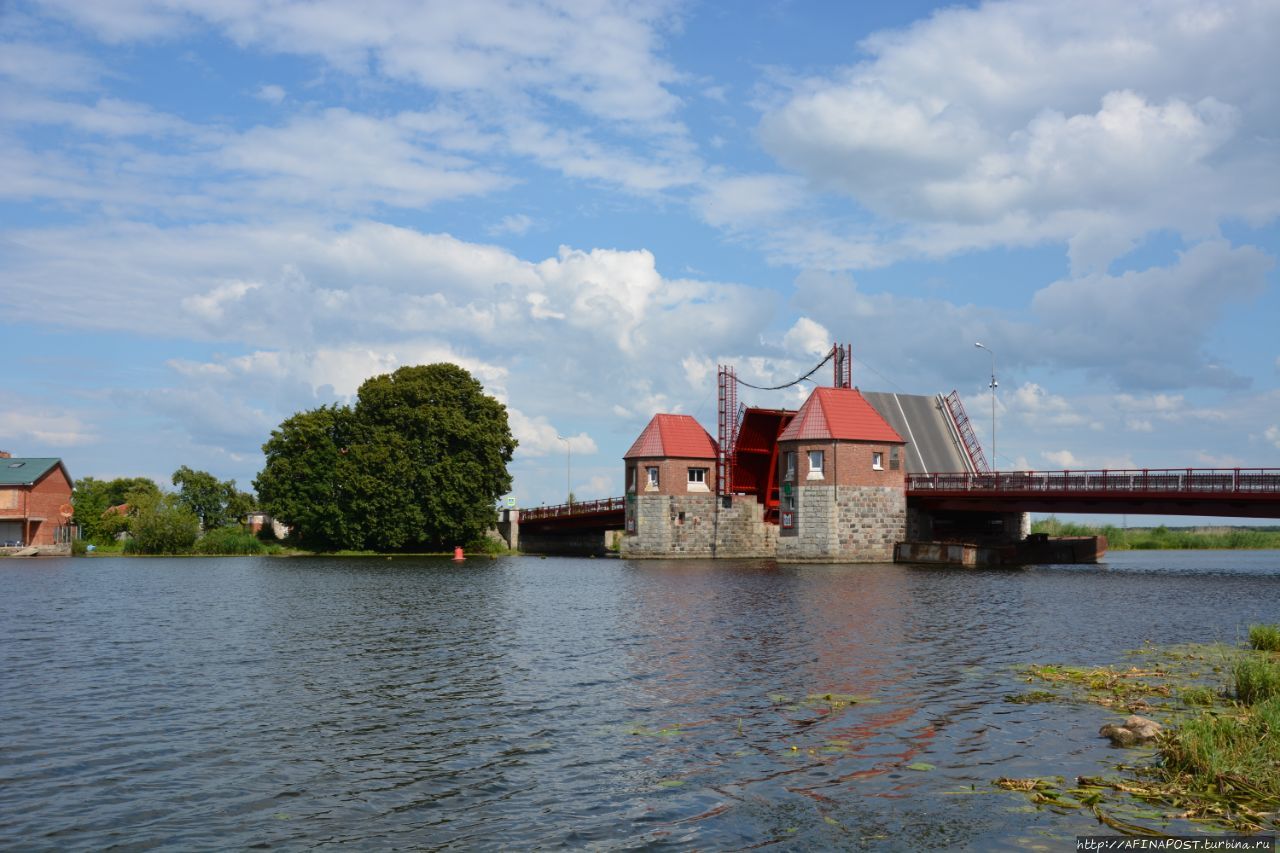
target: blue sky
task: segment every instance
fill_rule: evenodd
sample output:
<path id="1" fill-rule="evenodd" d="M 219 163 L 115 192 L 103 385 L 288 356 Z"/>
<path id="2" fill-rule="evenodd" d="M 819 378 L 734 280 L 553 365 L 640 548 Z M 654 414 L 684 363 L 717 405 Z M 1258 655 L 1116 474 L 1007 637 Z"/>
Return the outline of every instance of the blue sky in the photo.
<path id="1" fill-rule="evenodd" d="M 515 495 L 525 505 L 564 499 L 564 435 L 572 439 L 574 492 L 583 499 L 620 491 L 620 456 L 654 411 L 694 413 L 714 432 L 716 363 L 733 362 L 743 377 L 766 385 L 802 374 L 834 340 L 853 343 L 856 383 L 867 390 L 960 391 L 985 443 L 989 443 L 988 344 L 998 357 L 1001 468 L 1280 466 L 1280 227 L 1280 59 L 1273 47 L 1280 9 L 1274 2 L 888 4 L 653 2 L 188 2 L 184 0 L 13 1 L 0 8 L 0 352 L 9 368 L 0 411 L 0 447 L 19 455 L 64 457 L 73 475 L 167 477 L 182 463 L 250 484 L 271 427 L 296 410 L 351 398 L 362 379 L 407 364 L 450 359 L 467 367 L 509 406 L 516 436 Z M 793 392 L 751 397 L 760 404 L 797 405 Z"/>

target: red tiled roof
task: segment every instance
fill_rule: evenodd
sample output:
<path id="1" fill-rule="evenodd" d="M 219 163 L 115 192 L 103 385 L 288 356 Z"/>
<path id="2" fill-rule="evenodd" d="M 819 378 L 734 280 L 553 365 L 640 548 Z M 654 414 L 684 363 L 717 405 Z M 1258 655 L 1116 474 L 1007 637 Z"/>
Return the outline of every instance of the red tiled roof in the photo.
<path id="1" fill-rule="evenodd" d="M 716 458 L 716 444 L 703 427 L 692 417 L 687 415 L 657 414 L 652 419 L 630 449 L 624 454 L 624 458 L 653 457 L 711 459 Z"/>
<path id="2" fill-rule="evenodd" d="M 903 439 L 866 400 L 857 389 L 821 387 L 814 391 L 788 426 L 779 437 L 778 441 L 795 440 L 852 440 L 894 443 L 906 443 Z"/>

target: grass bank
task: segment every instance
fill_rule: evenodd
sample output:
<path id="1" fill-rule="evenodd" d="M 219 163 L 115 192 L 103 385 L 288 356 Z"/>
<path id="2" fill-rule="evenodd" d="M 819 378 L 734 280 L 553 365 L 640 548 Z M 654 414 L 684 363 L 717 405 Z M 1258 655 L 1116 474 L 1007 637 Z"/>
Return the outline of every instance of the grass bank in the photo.
<path id="1" fill-rule="evenodd" d="M 1118 776 L 1080 776 L 1072 784 L 1061 778 L 995 779 L 995 786 L 1025 793 L 1039 808 L 1091 811 L 1102 824 L 1129 835 L 1165 835 L 1177 821 L 1203 825 L 1210 831 L 1273 832 L 1280 828 L 1280 654 L 1273 650 L 1280 638 L 1280 625 L 1251 626 L 1248 646 L 1190 645 L 1175 647 L 1147 647 L 1133 652 L 1133 667 L 1078 667 L 1034 664 L 1025 669 L 1026 680 L 1039 688 L 1005 698 L 1014 703 L 1058 702 L 1099 704 L 1123 714 L 1138 713 L 1158 720 L 1166 726 L 1143 761 L 1117 764 Z"/>
<path id="2" fill-rule="evenodd" d="M 1280 549 L 1280 528 L 1272 527 L 1170 528 L 1162 526 L 1153 528 L 1124 528 L 1108 525 L 1099 527 L 1062 521 L 1052 516 L 1032 523 L 1032 533 L 1045 533 L 1051 536 L 1092 536 L 1099 535 L 1107 537 L 1109 550 L 1179 550 L 1202 549 Z"/>

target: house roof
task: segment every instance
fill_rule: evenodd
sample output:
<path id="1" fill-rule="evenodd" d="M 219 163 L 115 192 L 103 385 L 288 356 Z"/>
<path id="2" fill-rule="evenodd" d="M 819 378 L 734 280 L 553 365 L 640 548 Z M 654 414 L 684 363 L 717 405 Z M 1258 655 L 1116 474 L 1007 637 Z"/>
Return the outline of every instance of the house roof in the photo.
<path id="1" fill-rule="evenodd" d="M 854 440 L 906 444 L 904 440 L 856 389 L 820 387 L 814 390 L 787 427 L 779 436 L 778 441 L 799 440 Z"/>
<path id="2" fill-rule="evenodd" d="M 657 414 L 651 420 L 623 458 L 683 458 L 716 459 L 716 443 L 701 425 L 691 415 Z"/>
<path id="3" fill-rule="evenodd" d="M 64 476 L 66 471 L 59 458 L 14 458 L 0 458 L 0 486 L 25 485 L 32 485 L 55 467 L 63 467 Z"/>

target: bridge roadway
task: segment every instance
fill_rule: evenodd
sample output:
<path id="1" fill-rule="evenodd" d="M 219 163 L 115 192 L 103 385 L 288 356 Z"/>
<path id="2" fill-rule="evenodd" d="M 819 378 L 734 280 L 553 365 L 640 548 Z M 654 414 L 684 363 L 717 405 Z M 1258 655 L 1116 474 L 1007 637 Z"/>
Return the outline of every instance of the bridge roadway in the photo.
<path id="1" fill-rule="evenodd" d="M 965 473 L 907 473 L 906 494 L 909 506 L 927 510 L 947 511 L 1181 515 L 1280 519 L 1280 468 L 1196 469 L 1171 469 L 999 472 L 985 474 Z M 621 529 L 624 524 L 625 499 L 620 497 L 523 510 L 520 517 L 521 528 L 555 533 L 572 529 Z"/>

